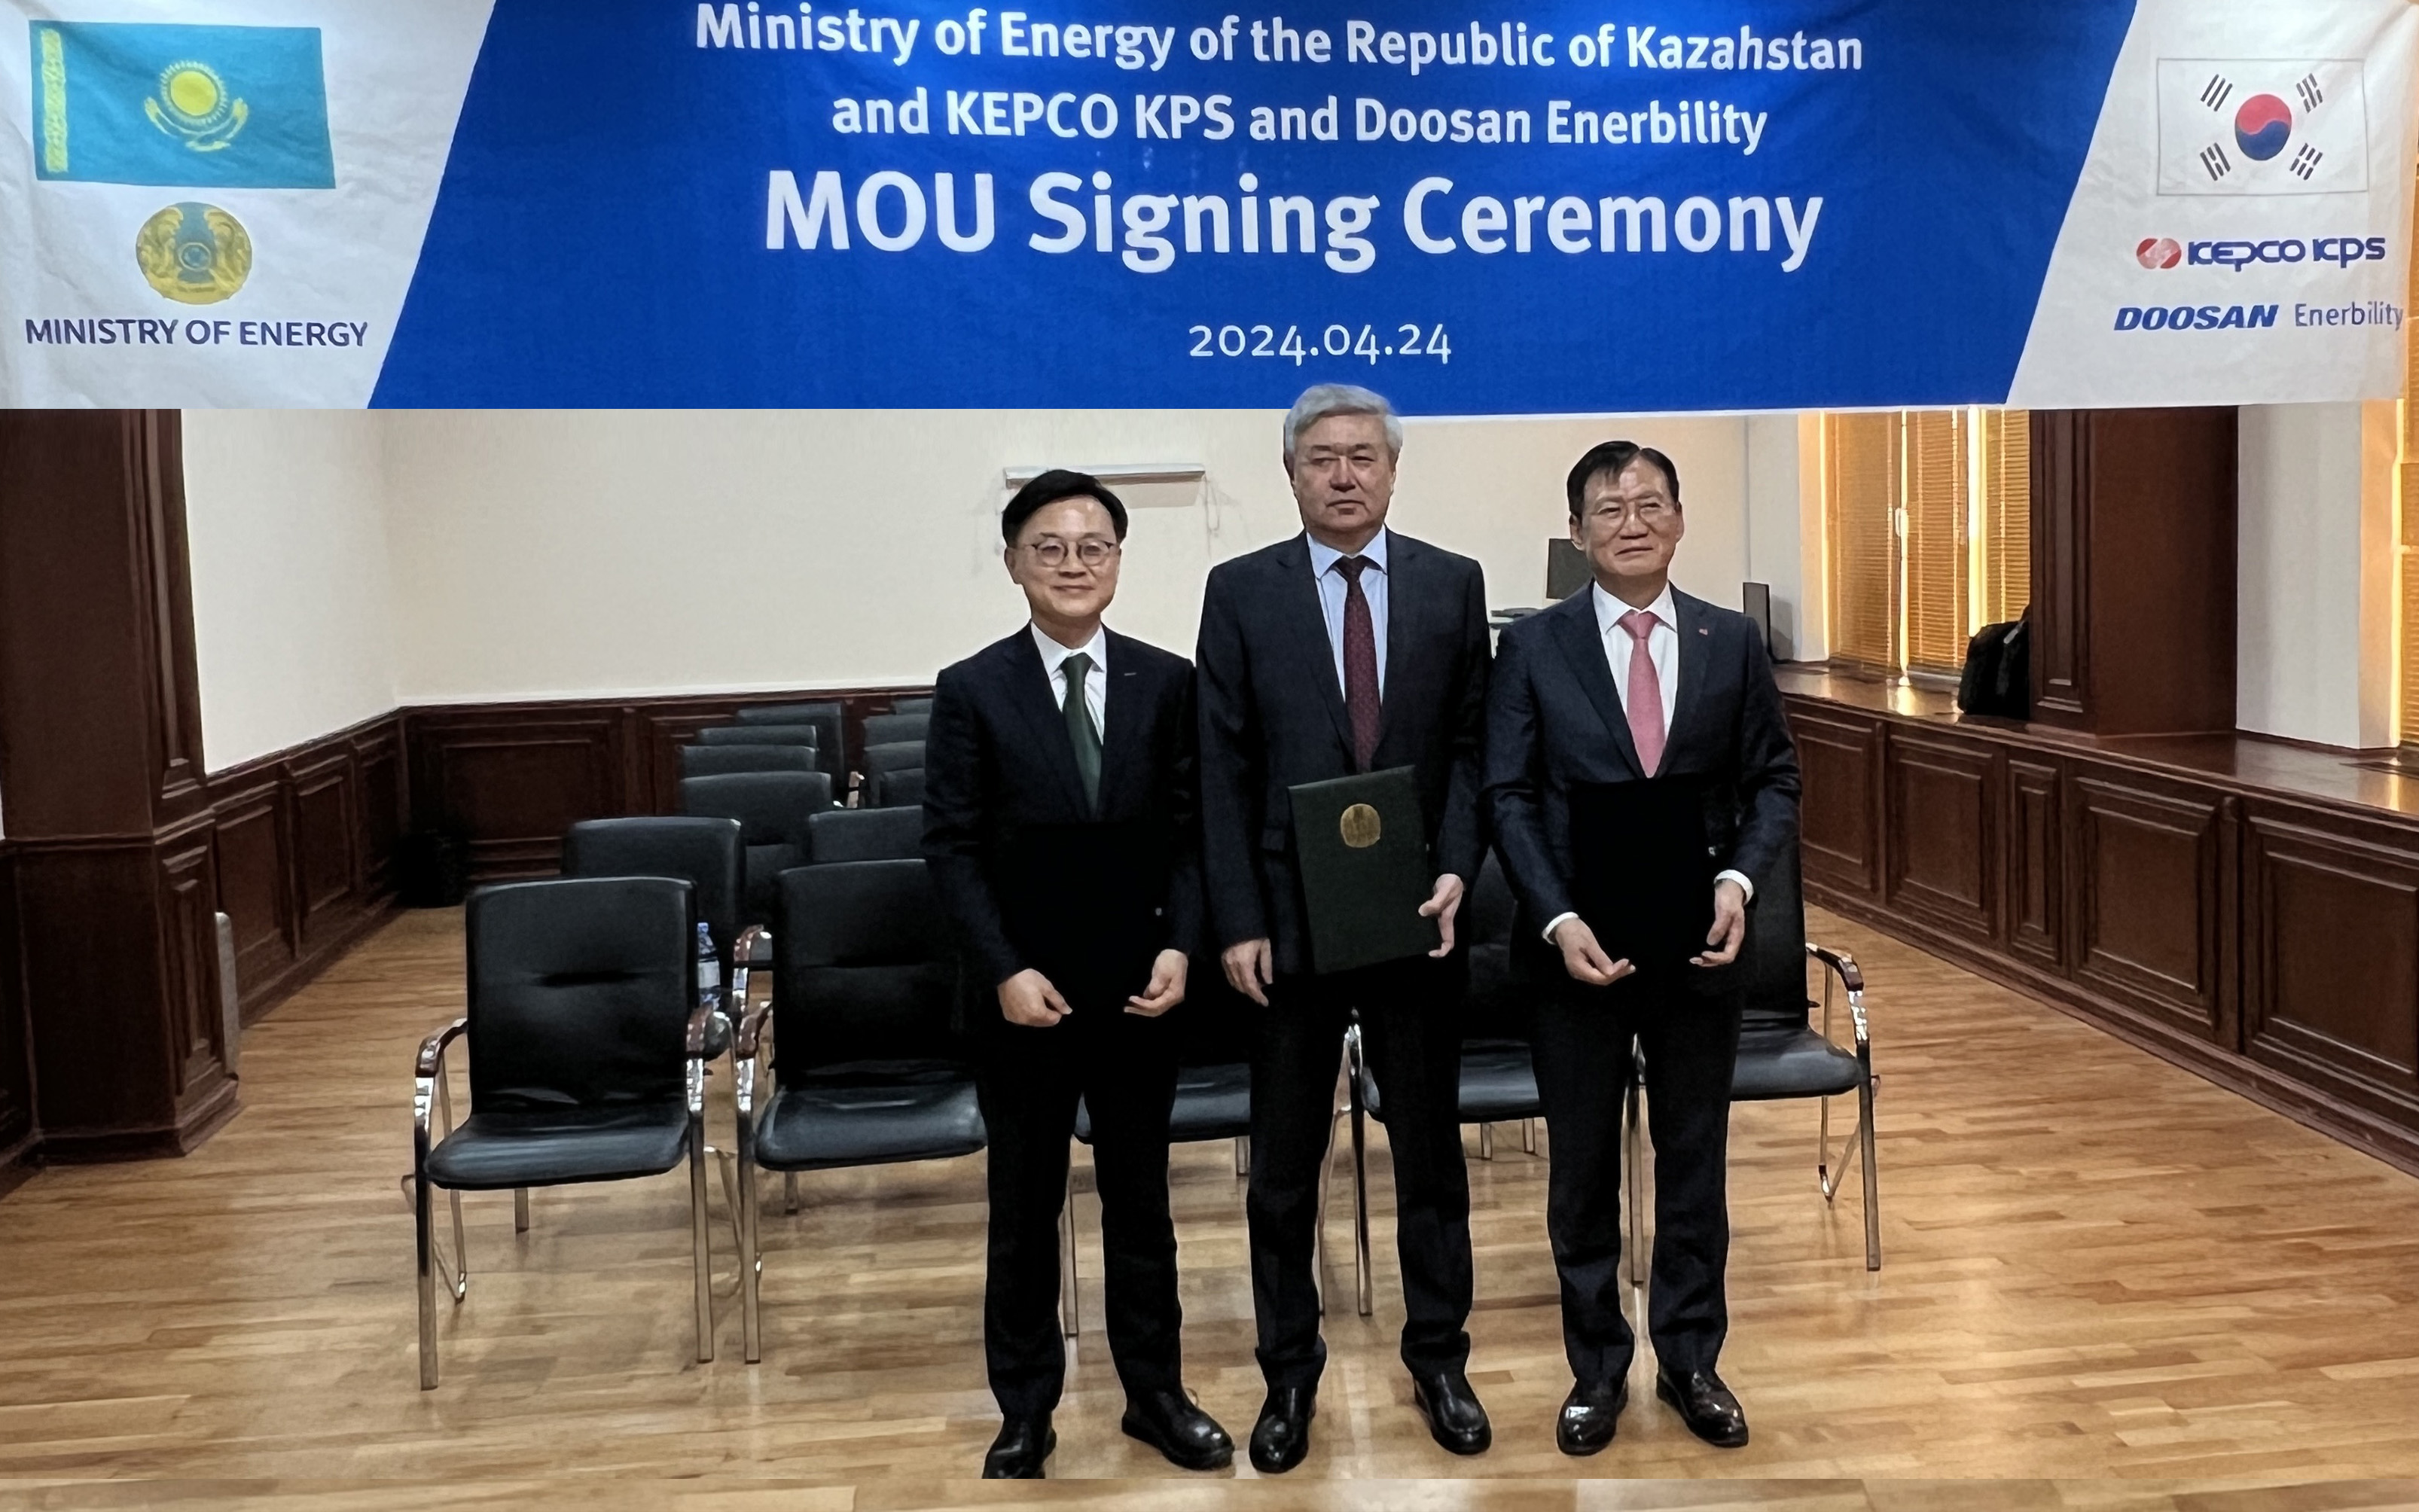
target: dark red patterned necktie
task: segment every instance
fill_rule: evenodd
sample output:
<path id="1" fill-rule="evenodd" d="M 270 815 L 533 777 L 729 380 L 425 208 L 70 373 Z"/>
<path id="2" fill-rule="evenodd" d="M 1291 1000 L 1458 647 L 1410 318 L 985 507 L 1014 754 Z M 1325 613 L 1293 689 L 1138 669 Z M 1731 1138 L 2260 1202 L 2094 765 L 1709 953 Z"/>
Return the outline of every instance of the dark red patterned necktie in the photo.
<path id="1" fill-rule="evenodd" d="M 1334 565 L 1347 583 L 1343 633 L 1344 692 L 1352 730 L 1356 769 L 1369 770 L 1378 746 L 1380 717 L 1380 700 L 1373 618 L 1360 580 L 1363 570 L 1372 564 L 1364 557 L 1340 558 Z"/>

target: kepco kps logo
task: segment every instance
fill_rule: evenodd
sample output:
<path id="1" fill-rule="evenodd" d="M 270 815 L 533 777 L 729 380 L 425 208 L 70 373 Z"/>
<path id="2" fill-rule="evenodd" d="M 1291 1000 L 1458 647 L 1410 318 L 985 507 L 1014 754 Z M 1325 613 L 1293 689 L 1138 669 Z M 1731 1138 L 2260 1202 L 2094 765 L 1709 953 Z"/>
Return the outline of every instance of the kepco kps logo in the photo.
<path id="1" fill-rule="evenodd" d="M 2343 236 L 2310 239 L 2211 239 L 2180 243 L 2171 238 L 2144 238 L 2134 251 L 2136 261 L 2145 269 L 2165 270 L 2183 266 L 2227 268 L 2239 272 L 2257 265 L 2288 266 L 2307 263 L 2331 265 L 2342 270 L 2370 260 L 2383 261 L 2387 255 L 2386 238 Z"/>

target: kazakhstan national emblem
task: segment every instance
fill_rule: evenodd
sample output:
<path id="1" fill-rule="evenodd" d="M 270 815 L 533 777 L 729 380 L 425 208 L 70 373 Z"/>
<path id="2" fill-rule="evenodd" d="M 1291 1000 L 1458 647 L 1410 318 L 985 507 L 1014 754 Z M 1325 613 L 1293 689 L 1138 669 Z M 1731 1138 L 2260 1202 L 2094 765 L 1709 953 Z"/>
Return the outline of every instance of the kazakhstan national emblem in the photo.
<path id="1" fill-rule="evenodd" d="M 146 221 L 138 233 L 134 250 L 138 265 L 150 286 L 168 299 L 191 305 L 220 302 L 237 293 L 246 281 L 253 262 L 253 246 L 244 226 L 229 213 L 215 206 L 188 202 L 164 208 Z"/>
<path id="2" fill-rule="evenodd" d="M 146 113 L 154 126 L 197 153 L 223 150 L 249 121 L 249 107 L 244 100 L 233 98 L 219 74 L 205 62 L 187 59 L 174 62 L 160 73 L 156 93 L 143 102 Z"/>

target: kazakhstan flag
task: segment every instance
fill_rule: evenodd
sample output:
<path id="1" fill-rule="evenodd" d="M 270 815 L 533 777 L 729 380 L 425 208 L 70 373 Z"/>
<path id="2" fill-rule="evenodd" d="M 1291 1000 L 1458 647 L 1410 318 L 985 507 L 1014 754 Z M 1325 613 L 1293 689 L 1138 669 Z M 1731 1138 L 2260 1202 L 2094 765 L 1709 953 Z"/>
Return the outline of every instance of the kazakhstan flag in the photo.
<path id="1" fill-rule="evenodd" d="M 334 180 L 318 28 L 48 22 L 31 23 L 34 136 L 39 178 L 204 188 L 333 188 Z"/>

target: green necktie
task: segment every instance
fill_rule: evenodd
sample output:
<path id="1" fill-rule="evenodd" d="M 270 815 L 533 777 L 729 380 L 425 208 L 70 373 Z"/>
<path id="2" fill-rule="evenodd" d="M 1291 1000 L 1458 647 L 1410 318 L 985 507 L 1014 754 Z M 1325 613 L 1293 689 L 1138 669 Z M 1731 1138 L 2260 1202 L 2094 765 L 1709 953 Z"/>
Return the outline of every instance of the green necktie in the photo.
<path id="1" fill-rule="evenodd" d="M 1087 655 L 1078 653 L 1066 657 L 1062 663 L 1066 690 L 1062 709 L 1088 808 L 1097 813 L 1102 760 L 1102 741 L 1090 717 L 1085 695 L 1086 681 L 1092 665 Z"/>

